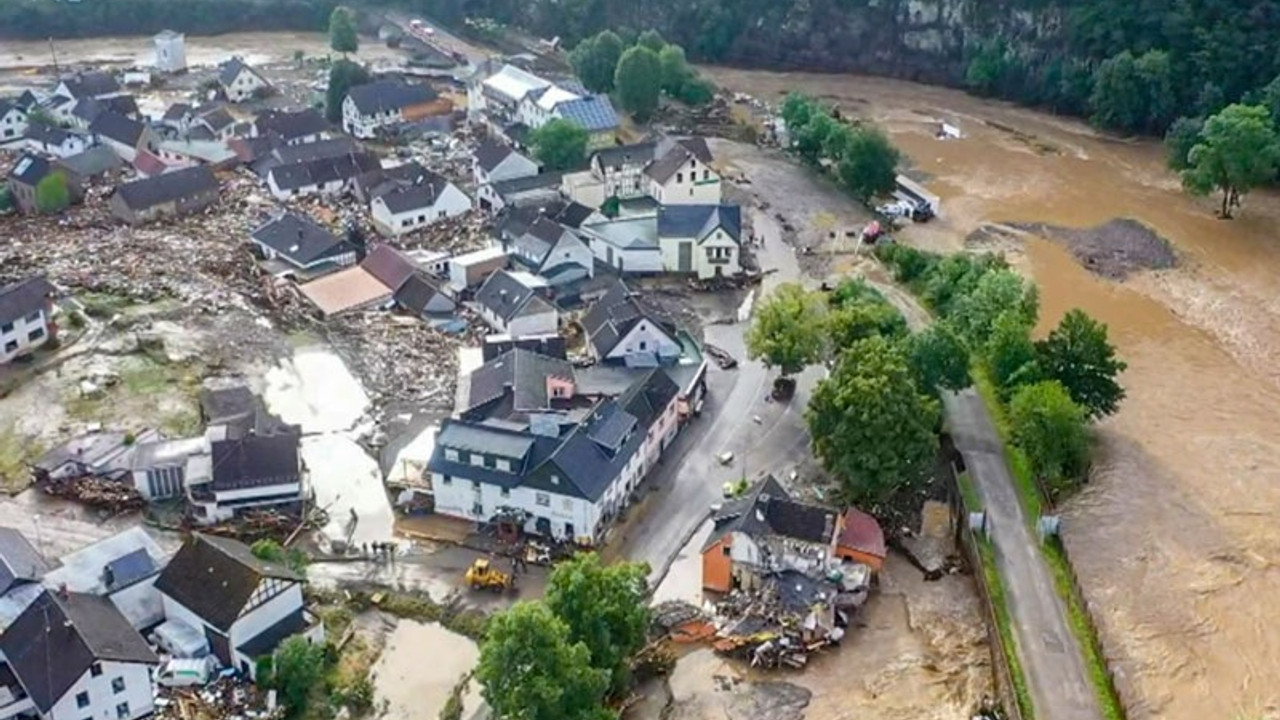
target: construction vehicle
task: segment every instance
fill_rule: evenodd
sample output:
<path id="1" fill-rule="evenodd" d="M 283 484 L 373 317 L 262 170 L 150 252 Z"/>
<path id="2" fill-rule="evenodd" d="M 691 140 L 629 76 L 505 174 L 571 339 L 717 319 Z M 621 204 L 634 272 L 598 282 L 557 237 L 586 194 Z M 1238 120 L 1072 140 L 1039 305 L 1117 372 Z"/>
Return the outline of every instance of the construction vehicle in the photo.
<path id="1" fill-rule="evenodd" d="M 496 592 L 500 592 L 514 588 L 514 579 L 512 575 L 501 571 L 493 567 L 489 559 L 485 558 L 477 558 L 466 572 L 465 578 L 468 585 L 472 590 L 487 589 Z"/>

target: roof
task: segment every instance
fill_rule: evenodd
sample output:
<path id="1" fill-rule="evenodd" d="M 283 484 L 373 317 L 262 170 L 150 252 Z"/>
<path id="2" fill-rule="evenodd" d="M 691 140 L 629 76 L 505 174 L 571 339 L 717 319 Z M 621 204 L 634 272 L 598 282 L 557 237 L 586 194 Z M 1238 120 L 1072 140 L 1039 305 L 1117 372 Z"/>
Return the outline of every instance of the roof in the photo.
<path id="1" fill-rule="evenodd" d="M 161 573 L 155 584 L 156 589 L 194 613 L 213 626 L 225 632 L 230 628 L 263 579 L 272 578 L 298 582 L 303 579 L 287 567 L 261 560 L 253 555 L 248 546 L 232 539 L 196 533 L 185 543 Z"/>
<path id="2" fill-rule="evenodd" d="M 83 120 L 92 122 L 101 113 L 109 111 L 128 116 L 135 116 L 139 115 L 139 109 L 135 98 L 131 95 L 119 95 L 100 99 L 89 97 L 81 98 L 72 109 L 72 115 Z"/>
<path id="3" fill-rule="evenodd" d="M 67 77 L 62 80 L 73 97 L 78 98 L 113 94 L 120 91 L 121 87 L 114 77 L 106 72 L 98 71 L 90 71 Z"/>
<path id="4" fill-rule="evenodd" d="M 575 201 L 571 201 L 565 205 L 563 209 L 555 216 L 555 220 L 565 226 L 576 229 L 581 227 L 582 223 L 596 212 L 594 209 Z"/>
<path id="5" fill-rule="evenodd" d="M 646 168 L 646 174 L 661 183 L 667 182 L 690 158 L 694 158 L 706 164 L 712 162 L 713 158 L 705 139 L 697 137 L 674 140 L 666 140 L 661 143 L 656 151 L 656 160 Z"/>
<path id="6" fill-rule="evenodd" d="M 320 113 L 312 107 L 298 110 L 267 110 L 257 115 L 254 124 L 259 135 L 275 134 L 286 140 L 290 140 L 330 131 L 330 125 Z"/>
<path id="7" fill-rule="evenodd" d="M 401 110 L 407 107 L 434 101 L 439 95 L 427 85 L 384 80 L 351 87 L 347 94 L 361 114 L 368 115 L 393 110 Z"/>
<path id="8" fill-rule="evenodd" d="M 247 417 L 255 411 L 258 402 L 250 387 L 243 385 L 236 385 L 231 387 L 217 388 L 203 388 L 200 394 L 200 402 L 203 415 L 208 424 L 217 424 L 227 421 Z"/>
<path id="9" fill-rule="evenodd" d="M 360 267 L 371 275 L 393 292 L 400 288 L 416 270 L 416 266 L 410 258 L 389 245 L 383 244 L 378 246 L 360 263 Z"/>
<path id="10" fill-rule="evenodd" d="M 6 594 L 16 586 L 28 583 L 38 582 L 50 568 L 49 564 L 21 532 L 14 528 L 0 526 L 0 595 Z"/>
<path id="11" fill-rule="evenodd" d="M 299 436 L 288 431 L 276 434 L 264 435 L 251 434 L 237 439 L 220 440 L 212 443 L 212 490 L 225 491 L 299 482 L 301 473 L 299 459 Z"/>
<path id="12" fill-rule="evenodd" d="M 443 296 L 440 281 L 421 272 L 415 272 L 403 283 L 394 295 L 394 301 L 402 307 L 418 314 L 424 313 L 432 300 L 438 296 Z M 451 306 L 454 302 L 446 296 Z"/>
<path id="13" fill-rule="evenodd" d="M 734 532 L 740 532 L 755 537 L 775 536 L 813 543 L 830 543 L 836 527 L 836 512 L 830 509 L 794 501 L 772 474 L 760 481 L 743 496 L 726 503 L 712 517 L 714 529 L 701 550 L 705 552 L 715 546 L 722 538 Z"/>
<path id="14" fill-rule="evenodd" d="M 583 318 L 582 324 L 591 343 L 600 357 L 608 355 L 636 324 L 643 320 L 648 320 L 658 327 L 664 327 L 664 324 L 652 318 L 647 310 L 632 294 L 625 284 L 618 278 L 591 308 Z"/>
<path id="15" fill-rule="evenodd" d="M 530 474 L 529 483 L 535 487 L 554 488 L 556 492 L 578 495 L 593 502 L 598 500 L 645 440 L 645 433 L 631 433 L 629 440 L 615 448 L 592 439 L 592 432 L 603 423 L 617 423 L 611 418 L 612 413 L 621 411 L 607 409 L 614 401 L 607 401 L 598 407 L 588 422 L 575 427 L 545 461 Z M 611 433 L 617 433 L 617 428 L 601 428 L 601 434 L 612 442 L 619 442 Z M 567 480 L 573 488 L 566 488 L 553 480 L 557 477 Z M 624 424 L 635 422 L 622 418 Z"/>
<path id="16" fill-rule="evenodd" d="M 361 152 L 360 145 L 353 139 L 345 135 L 313 142 L 293 145 L 282 145 L 272 138 L 255 138 L 252 142 L 265 142 L 254 162 L 254 172 L 265 178 L 270 170 L 278 166 L 294 164 L 324 158 L 332 158 Z M 380 169 L 380 165 L 371 170 Z"/>
<path id="17" fill-rule="evenodd" d="M 184 34 L 171 30 L 166 29 L 161 31 L 154 36 L 154 39 L 163 40 L 176 40 L 184 38 Z"/>
<path id="18" fill-rule="evenodd" d="M 392 296 L 392 291 L 381 281 L 362 267 L 358 266 L 344 269 L 309 282 L 301 286 L 300 291 L 319 308 L 324 315 L 333 315 L 355 309 L 363 308 L 389 300 Z"/>
<path id="19" fill-rule="evenodd" d="M 544 216 L 538 215 L 515 240 L 515 245 L 523 250 L 525 255 L 532 259 L 535 269 L 540 268 L 543 262 L 568 231 L 558 223 Z M 518 254 L 517 259 L 524 259 Z"/>
<path id="20" fill-rule="evenodd" d="M 40 123 L 33 123 L 28 126 L 25 134 L 26 138 L 32 140 L 48 145 L 60 145 L 72 137 L 71 134 L 61 128 L 51 125 Z"/>
<path id="21" fill-rule="evenodd" d="M 533 96 L 537 98 L 536 103 L 543 111 L 550 111 L 556 108 L 556 106 L 566 102 L 579 99 L 581 96 L 563 87 L 553 85 L 534 92 Z"/>
<path id="22" fill-rule="evenodd" d="M 618 400 L 622 405 L 643 427 L 647 427 L 660 418 L 672 401 L 680 392 L 680 388 L 663 369 L 654 369 L 647 371 L 641 380 L 632 384 Z"/>
<path id="23" fill-rule="evenodd" d="M 475 294 L 475 301 L 505 322 L 519 316 L 549 312 L 554 312 L 555 308 L 535 294 L 535 290 L 522 283 L 510 273 L 504 270 L 499 270 L 491 275 Z"/>
<path id="24" fill-rule="evenodd" d="M 235 119 L 225 107 L 221 105 L 216 105 L 210 108 L 204 109 L 198 112 L 196 119 L 202 122 L 215 132 L 219 132 L 235 124 Z"/>
<path id="25" fill-rule="evenodd" d="M 120 195 L 127 206 L 134 210 L 144 209 L 182 199 L 187 199 L 209 192 L 217 192 L 220 184 L 208 166 L 198 166 L 179 170 L 154 177 L 127 183 L 118 187 L 116 192 Z"/>
<path id="26" fill-rule="evenodd" d="M 145 126 L 137 121 L 113 111 L 108 110 L 100 113 L 96 116 L 88 128 L 90 132 L 115 141 L 131 147 L 136 146 L 146 130 Z"/>
<path id="27" fill-rule="evenodd" d="M 550 82 L 507 63 L 498 72 L 483 81 L 483 85 L 490 90 L 497 92 L 515 101 L 520 101 L 530 92 L 544 89 L 550 86 Z"/>
<path id="28" fill-rule="evenodd" d="M 13 671 L 39 710 L 46 714 L 97 661 L 110 661 L 129 663 L 158 664 L 158 659 L 144 640 L 109 599 L 88 594 L 45 591 L 0 636 L 0 647 Z"/>
<path id="29" fill-rule="evenodd" d="M 49 174 L 53 168 L 52 163 L 43 157 L 29 153 L 24 153 L 15 164 L 10 174 L 10 178 L 26 185 L 35 186 Z"/>
<path id="30" fill-rule="evenodd" d="M 123 162 L 110 148 L 99 145 L 87 149 L 82 152 L 61 159 L 57 162 L 81 177 L 94 177 L 123 167 Z"/>
<path id="31" fill-rule="evenodd" d="M 842 517 L 842 528 L 837 541 L 838 546 L 882 558 L 886 557 L 887 551 L 884 533 L 878 521 L 870 515 L 856 508 L 850 507 Z"/>
<path id="32" fill-rule="evenodd" d="M 660 250 L 657 224 L 654 216 L 635 217 L 605 220 L 583 225 L 583 230 L 618 248 L 626 250 Z"/>
<path id="33" fill-rule="evenodd" d="M 513 148 L 491 139 L 487 139 L 478 146 L 474 152 L 474 156 L 481 168 L 488 172 L 498 167 L 505 159 L 513 154 L 518 154 Z"/>
<path id="34" fill-rule="evenodd" d="M 219 65 L 219 72 L 218 79 L 221 84 L 225 86 L 230 86 L 242 72 L 247 71 L 262 79 L 262 75 L 237 56 L 230 59 Z"/>
<path id="35" fill-rule="evenodd" d="M 25 110 L 16 102 L 12 101 L 7 98 L 0 98 L 0 118 L 2 118 L 13 110 L 17 110 L 25 114 Z"/>
<path id="36" fill-rule="evenodd" d="M 193 114 L 193 108 L 189 103 L 177 102 L 169 106 L 161 119 L 168 121 L 176 121 Z"/>
<path id="37" fill-rule="evenodd" d="M 0 287 L 0 324 L 9 323 L 44 308 L 50 296 L 56 294 L 56 288 L 43 277 L 32 277 Z"/>
<path id="38" fill-rule="evenodd" d="M 289 212 L 264 224 L 252 233 L 253 240 L 286 257 L 297 265 L 308 265 L 352 250 L 350 245 L 310 218 Z"/>
<path id="39" fill-rule="evenodd" d="M 450 185 L 449 181 L 442 176 L 428 171 L 426 175 L 419 178 L 415 184 L 396 188 L 388 191 L 378 196 L 391 213 L 397 214 L 425 209 L 433 207 L 441 195 Z"/>
<path id="40" fill-rule="evenodd" d="M 585 98 L 578 98 L 561 102 L 556 107 L 556 112 L 564 118 L 578 124 L 583 127 L 589 132 L 598 132 L 617 129 L 620 124 L 619 119 L 608 97 L 604 95 L 593 95 Z"/>
<path id="41" fill-rule="evenodd" d="M 677 143 L 704 164 L 709 164 L 713 162 L 714 158 L 705 138 L 700 136 L 677 139 Z"/>
<path id="42" fill-rule="evenodd" d="M 741 209 L 739 205 L 669 205 L 661 207 L 658 212 L 658 237 L 695 238 L 700 242 L 718 228 L 723 228 L 735 243 L 739 241 L 741 232 Z"/>
<path id="43" fill-rule="evenodd" d="M 553 377 L 572 383 L 574 379 L 573 367 L 567 360 L 520 349 L 512 349 L 479 367 L 469 375 L 466 406 L 463 411 L 470 411 L 503 397 L 509 392 L 512 396 L 512 408 L 517 411 L 543 410 L 552 407 L 551 397 L 548 393 L 547 379 Z"/>
<path id="44" fill-rule="evenodd" d="M 496 335 L 487 336 L 482 347 L 482 355 L 486 363 L 514 349 L 520 349 L 530 351 L 540 355 L 561 359 L 567 359 L 565 338 L 557 333 L 552 335 L 528 336 L 513 338 L 508 336 Z"/>
<path id="45" fill-rule="evenodd" d="M 377 155 L 364 151 L 333 157 L 323 157 L 307 161 L 277 165 L 270 170 L 270 174 L 278 188 L 285 190 L 292 190 L 312 185 L 319 185 L 338 180 L 348 180 L 366 172 L 380 168 L 380 162 Z"/>
<path id="46" fill-rule="evenodd" d="M 544 189 L 551 189 L 557 191 L 562 179 L 562 173 L 541 173 L 541 174 L 492 183 L 491 187 L 498 195 L 504 197 L 530 191 Z"/>
<path id="47" fill-rule="evenodd" d="M 145 149 L 138 152 L 132 163 L 133 167 L 141 174 L 147 177 L 161 175 L 170 169 L 168 165 L 156 155 Z"/>
<path id="48" fill-rule="evenodd" d="M 448 419 L 443 422 L 436 443 L 437 447 L 473 452 L 515 460 L 525 459 L 534 442 L 533 437 L 523 433 L 491 426 Z"/>

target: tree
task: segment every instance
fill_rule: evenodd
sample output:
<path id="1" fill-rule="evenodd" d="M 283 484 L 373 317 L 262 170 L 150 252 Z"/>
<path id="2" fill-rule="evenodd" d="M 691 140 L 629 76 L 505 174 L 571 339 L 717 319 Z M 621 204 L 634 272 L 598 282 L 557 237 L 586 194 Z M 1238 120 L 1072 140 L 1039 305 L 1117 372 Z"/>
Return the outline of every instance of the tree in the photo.
<path id="1" fill-rule="evenodd" d="M 1206 195 L 1216 189 L 1222 192 L 1221 217 L 1230 219 L 1232 207 L 1238 205 L 1242 195 L 1274 179 L 1280 159 L 1280 142 L 1268 111 L 1265 107 L 1233 104 L 1208 119 L 1200 135 L 1200 140 L 1188 153 L 1188 166 L 1182 173 L 1183 186 L 1193 194 Z"/>
<path id="2" fill-rule="evenodd" d="M 1035 349 L 1040 368 L 1046 376 L 1060 382 L 1077 404 L 1082 407 L 1089 418 L 1097 418 L 1115 413 L 1126 392 L 1116 381 L 1116 376 L 1127 368 L 1127 364 L 1116 357 L 1114 347 L 1109 343 L 1107 326 L 1095 320 L 1081 310 L 1074 309 L 1067 313 L 1045 340 L 1036 343 Z"/>
<path id="3" fill-rule="evenodd" d="M 758 305 L 755 318 L 746 339 L 750 359 L 761 359 L 769 367 L 777 367 L 784 376 L 798 373 L 808 365 L 817 362 L 821 359 L 826 340 L 827 324 L 826 306 L 820 294 L 806 290 L 798 284 L 790 283 L 778 286 L 771 296 Z"/>
<path id="4" fill-rule="evenodd" d="M 1003 269 L 990 271 L 982 275 L 971 292 L 959 299 L 956 303 L 952 319 L 957 330 L 971 347 L 983 347 L 992 333 L 996 319 L 1003 313 L 1011 310 L 1019 314 L 1029 327 L 1034 324 L 1038 311 L 1038 296 L 1035 286 L 1027 283 L 1012 270 Z"/>
<path id="5" fill-rule="evenodd" d="M 55 171 L 47 175 L 37 183 L 35 191 L 35 201 L 38 211 L 42 213 L 55 213 L 66 209 L 70 204 L 70 191 L 67 179 L 64 173 L 60 171 Z"/>
<path id="6" fill-rule="evenodd" d="M 1010 404 L 1009 418 L 1013 431 L 1013 440 L 1026 454 L 1033 471 L 1056 489 L 1062 489 L 1064 480 L 1079 476 L 1086 470 L 1089 456 L 1089 437 L 1084 411 L 1075 403 L 1062 385 L 1054 379 L 1022 387 L 1014 394 Z"/>
<path id="7" fill-rule="evenodd" d="M 570 642 L 584 644 L 590 652 L 591 666 L 610 672 L 612 692 L 620 693 L 626 689 L 631 659 L 646 644 L 651 615 L 646 598 L 649 567 L 642 563 L 622 563 L 603 565 L 596 553 L 585 553 L 556 566 L 550 577 L 546 595 L 546 603 L 550 610 L 568 626 Z"/>
<path id="8" fill-rule="evenodd" d="M 624 109 L 632 114 L 640 122 L 646 121 L 658 106 L 662 79 L 662 68 L 657 52 L 647 47 L 642 43 L 625 51 L 618 62 L 615 79 L 615 86 L 620 101 Z"/>
<path id="9" fill-rule="evenodd" d="M 270 539 L 264 539 L 256 542 L 250 548 L 252 554 L 259 559 L 285 566 L 297 573 L 304 574 L 310 559 L 306 552 L 295 548 L 286 549 L 277 541 Z"/>
<path id="10" fill-rule="evenodd" d="M 699 76 L 695 73 L 691 73 L 679 90 L 675 97 L 686 105 L 695 106 L 705 105 L 713 100 L 715 96 L 715 86 L 709 81 Z M 744 127 L 755 128 L 751 124 Z"/>
<path id="11" fill-rule="evenodd" d="M 820 109 L 812 98 L 801 93 L 792 92 L 785 98 L 780 114 L 792 138 L 803 128 Z"/>
<path id="12" fill-rule="evenodd" d="M 562 118 L 557 118 L 548 122 L 531 135 L 531 144 L 536 158 L 549 170 L 564 170 L 576 168 L 584 161 L 589 138 L 587 130 L 575 122 Z"/>
<path id="13" fill-rule="evenodd" d="M 587 89 L 599 93 L 610 93 L 614 88 L 614 79 L 618 63 L 624 50 L 623 41 L 616 33 L 606 30 L 593 37 L 582 41 L 569 55 L 569 59 L 579 79 Z"/>
<path id="14" fill-rule="evenodd" d="M 921 394 L 902 351 L 878 336 L 857 342 L 842 354 L 832 374 L 817 385 L 805 415 L 815 451 L 826 469 L 842 481 L 842 502 L 854 504 L 883 503 L 900 491 L 917 485 L 930 473 L 937 445 L 936 429 L 940 418 L 937 402 Z"/>
<path id="15" fill-rule="evenodd" d="M 1277 76 L 1266 85 L 1262 89 L 1259 94 L 1259 101 L 1268 111 L 1272 119 L 1273 124 L 1280 125 L 1280 76 Z"/>
<path id="16" fill-rule="evenodd" d="M 865 202 L 878 195 L 889 192 L 894 188 L 896 180 L 896 169 L 901 157 L 899 152 L 879 129 L 862 125 L 854 130 L 845 147 L 843 156 L 838 161 L 837 172 L 841 185 L 857 198 Z"/>
<path id="17" fill-rule="evenodd" d="M 352 12 L 347 8 L 340 6 L 334 8 L 330 16 L 329 25 L 330 45 L 333 50 L 344 54 L 357 52 L 359 43 Z"/>
<path id="18" fill-rule="evenodd" d="M 800 127 L 793 135 L 796 152 L 805 160 L 811 163 L 816 163 L 821 158 L 824 147 L 832 133 L 839 127 L 839 123 L 824 111 L 813 114 L 808 123 Z"/>
<path id="19" fill-rule="evenodd" d="M 835 352 L 839 352 L 860 340 L 876 335 L 892 339 L 904 338 L 908 333 L 907 324 L 901 313 L 895 308 L 876 290 L 860 279 L 852 278 L 842 282 L 829 296 L 829 302 L 832 307 L 828 319 L 828 334 Z"/>
<path id="20" fill-rule="evenodd" d="M 1090 100 L 1093 111 L 1093 120 L 1100 125 L 1127 131 L 1163 131 L 1175 114 L 1176 104 L 1175 86 L 1170 58 L 1166 51 L 1151 50 L 1138 57 L 1126 50 L 1103 61 L 1096 70 L 1093 90 Z"/>
<path id="21" fill-rule="evenodd" d="M 1169 168 L 1179 172 L 1186 169 L 1189 165 L 1189 158 L 1190 152 L 1199 141 L 1201 132 L 1204 126 L 1204 119 L 1197 117 L 1180 117 L 1171 125 L 1164 138 L 1166 150 L 1166 161 Z"/>
<path id="22" fill-rule="evenodd" d="M 1030 336 L 1031 326 L 1027 318 L 1015 310 L 1006 310 L 997 317 L 993 324 L 991 333 L 985 345 L 985 359 L 1001 397 L 1007 400 L 1018 387 L 1039 381 L 1042 375 L 1037 359 L 1036 350 Z"/>
<path id="23" fill-rule="evenodd" d="M 958 391 L 971 385 L 970 369 L 970 354 L 957 334 L 945 322 L 935 324 L 924 330 L 909 337 L 906 342 L 907 359 L 922 393 L 937 394 L 940 390 Z"/>
<path id="24" fill-rule="evenodd" d="M 610 680 L 609 671 L 592 667 L 590 652 L 585 644 L 571 642 L 568 626 L 544 604 L 524 601 L 491 619 L 481 649 L 475 676 L 482 688 L 483 696 L 497 717 L 524 720 L 612 720 L 617 715 L 603 706 Z"/>
<path id="25" fill-rule="evenodd" d="M 638 36 L 636 43 L 637 46 L 646 48 L 656 53 L 660 53 L 667 44 L 665 40 L 657 30 L 653 29 L 647 29 Z"/>
<path id="26" fill-rule="evenodd" d="M 325 655 L 323 646 L 312 643 L 302 636 L 294 636 L 282 642 L 271 665 L 272 669 L 271 686 L 279 691 L 283 703 L 288 709 L 290 717 L 299 717 L 305 709 L 308 698 L 314 686 L 321 681 L 324 671 Z"/>
<path id="27" fill-rule="evenodd" d="M 663 47 L 659 53 L 659 59 L 661 66 L 662 90 L 672 97 L 679 96 L 686 83 L 691 79 L 694 74 L 687 61 L 684 49 L 680 45 L 670 44 Z"/>
<path id="28" fill-rule="evenodd" d="M 342 105 L 350 88 L 356 86 L 370 82 L 370 76 L 367 70 L 360 64 L 344 59 L 340 59 L 332 65 L 329 75 L 329 82 L 326 93 L 326 118 L 333 123 L 341 123 L 343 115 Z"/>

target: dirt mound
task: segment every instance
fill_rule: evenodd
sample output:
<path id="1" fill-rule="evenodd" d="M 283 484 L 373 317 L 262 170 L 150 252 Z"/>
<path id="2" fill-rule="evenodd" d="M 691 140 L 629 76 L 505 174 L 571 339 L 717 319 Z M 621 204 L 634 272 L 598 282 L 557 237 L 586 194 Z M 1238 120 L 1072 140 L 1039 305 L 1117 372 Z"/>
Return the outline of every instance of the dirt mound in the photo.
<path id="1" fill-rule="evenodd" d="M 1010 224 L 1016 229 L 1041 236 L 1064 244 L 1083 266 L 1094 273 L 1113 280 L 1124 280 L 1132 273 L 1142 270 L 1171 268 L 1177 265 L 1178 258 L 1170 242 L 1146 225 L 1134 219 L 1122 218 L 1089 228 L 1077 229 L 1037 223 Z"/>

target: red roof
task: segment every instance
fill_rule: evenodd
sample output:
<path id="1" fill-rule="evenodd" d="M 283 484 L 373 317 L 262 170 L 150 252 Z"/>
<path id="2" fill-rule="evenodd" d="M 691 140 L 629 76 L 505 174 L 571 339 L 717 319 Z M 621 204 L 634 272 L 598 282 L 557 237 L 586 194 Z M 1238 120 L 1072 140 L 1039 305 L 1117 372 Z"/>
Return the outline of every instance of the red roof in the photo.
<path id="1" fill-rule="evenodd" d="M 414 272 L 416 268 L 413 261 L 389 245 L 384 244 L 374 248 L 359 266 L 365 270 L 393 292 L 397 291 Z"/>
<path id="2" fill-rule="evenodd" d="M 844 514 L 842 520 L 842 529 L 837 543 L 838 547 L 847 548 L 881 558 L 886 557 L 886 545 L 883 531 L 875 518 L 856 508 L 849 508 Z"/>
<path id="3" fill-rule="evenodd" d="M 149 177 L 153 177 L 162 174 L 170 168 L 158 157 L 149 151 L 143 150 L 137 153 L 133 162 L 134 167 L 143 175 Z"/>

